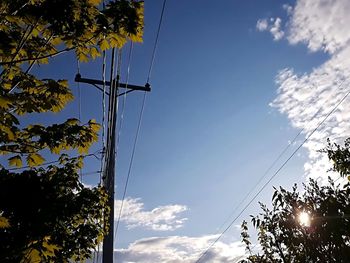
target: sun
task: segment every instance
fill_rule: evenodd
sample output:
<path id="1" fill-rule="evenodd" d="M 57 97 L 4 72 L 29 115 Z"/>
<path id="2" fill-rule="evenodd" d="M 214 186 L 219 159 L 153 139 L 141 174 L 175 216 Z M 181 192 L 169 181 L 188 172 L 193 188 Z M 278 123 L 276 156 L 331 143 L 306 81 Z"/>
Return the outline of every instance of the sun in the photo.
<path id="1" fill-rule="evenodd" d="M 311 222 L 311 220 L 310 215 L 306 212 L 304 211 L 300 213 L 298 217 L 298 218 L 300 225 L 307 227 L 309 227 Z"/>

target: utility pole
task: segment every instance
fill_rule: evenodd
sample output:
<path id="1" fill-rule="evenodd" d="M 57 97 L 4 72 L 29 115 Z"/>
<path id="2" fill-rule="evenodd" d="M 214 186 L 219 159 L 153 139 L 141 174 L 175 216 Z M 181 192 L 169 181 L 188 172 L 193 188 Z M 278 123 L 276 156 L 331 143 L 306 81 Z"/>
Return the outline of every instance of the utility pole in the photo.
<path id="1" fill-rule="evenodd" d="M 149 92 L 151 89 L 149 83 L 147 83 L 143 86 L 131 85 L 123 83 L 120 83 L 120 76 L 118 75 L 114 79 L 115 57 L 115 47 L 112 50 L 112 57 L 110 75 L 110 81 L 104 81 L 93 79 L 82 78 L 80 74 L 76 74 L 75 81 L 77 82 L 90 84 L 103 91 L 98 85 L 104 85 L 109 87 L 109 92 L 105 92 L 109 96 L 107 126 L 107 136 L 105 158 L 103 172 L 103 183 L 108 195 L 108 200 L 107 204 L 110 210 L 110 214 L 108 216 L 109 229 L 103 240 L 103 252 L 102 263 L 113 263 L 114 253 L 114 202 L 116 167 L 115 156 L 117 136 L 116 130 L 117 128 L 118 101 L 117 97 L 136 90 L 145 91 Z M 120 88 L 128 89 L 122 93 L 118 93 Z"/>

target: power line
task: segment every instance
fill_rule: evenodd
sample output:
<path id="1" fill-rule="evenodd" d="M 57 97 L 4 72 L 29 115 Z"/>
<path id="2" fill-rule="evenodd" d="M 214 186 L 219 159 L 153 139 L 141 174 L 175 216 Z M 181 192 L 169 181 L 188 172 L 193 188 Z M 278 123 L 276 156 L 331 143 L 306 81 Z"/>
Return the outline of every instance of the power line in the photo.
<path id="1" fill-rule="evenodd" d="M 108 113 L 107 145 L 104 174 L 103 179 L 103 185 L 105 186 L 108 196 L 107 204 L 110 209 L 109 213 L 106 215 L 106 219 L 109 223 L 109 229 L 104 237 L 103 244 L 103 262 L 113 262 L 113 237 L 114 215 L 114 192 L 115 170 L 115 142 L 116 122 L 118 105 L 117 92 L 118 87 L 119 83 L 119 78 L 118 74 L 114 79 L 115 65 L 115 48 L 112 48 L 112 56 L 110 74 L 110 91 Z"/>
<path id="2" fill-rule="evenodd" d="M 264 173 L 251 189 L 247 193 L 241 200 L 239 203 L 225 221 L 220 227 L 219 229 L 222 229 L 233 215 L 238 211 L 239 207 L 243 204 L 256 188 L 266 177 L 271 170 L 280 159 L 287 151 L 290 147 L 296 140 L 300 135 L 304 129 L 303 129 L 298 132 L 298 133 L 288 145 L 284 148 L 273 162 Z"/>
<path id="3" fill-rule="evenodd" d="M 102 77 L 103 85 L 102 104 L 102 150 L 101 167 L 101 171 L 99 181 L 101 185 L 102 183 L 103 163 L 104 161 L 106 151 L 105 138 L 105 133 L 106 125 L 105 121 L 106 113 L 106 51 L 103 51 L 102 66 Z"/>
<path id="4" fill-rule="evenodd" d="M 144 111 L 145 104 L 146 98 L 146 92 L 144 92 L 142 107 L 140 112 L 138 124 L 136 133 L 133 146 L 131 157 L 128 169 L 127 177 L 126 182 L 124 188 L 122 199 L 121 206 L 119 210 L 118 218 L 117 220 L 115 232 L 115 239 L 117 234 L 121 216 L 125 198 L 129 181 L 132 167 L 135 154 L 136 150 L 137 143 L 141 127 L 142 119 Z"/>
<path id="5" fill-rule="evenodd" d="M 81 111 L 81 103 L 82 105 L 81 98 L 81 89 L 79 81 L 77 84 L 78 88 L 78 118 L 80 123 L 82 122 Z M 77 69 L 79 75 L 80 73 L 80 63 L 78 57 L 77 59 Z M 82 170 L 82 168 L 79 169 L 80 179 L 81 183 L 83 183 Z"/>
<path id="6" fill-rule="evenodd" d="M 103 87 L 102 104 L 102 153 L 100 173 L 99 183 L 102 185 L 103 181 L 102 181 L 104 170 L 107 167 L 104 167 L 104 162 L 107 154 L 105 140 L 105 129 L 106 102 L 106 51 L 103 51 L 102 74 Z M 99 263 L 99 255 L 100 243 L 98 243 L 97 246 L 97 255 L 95 258 L 96 250 L 95 248 L 94 251 L 94 257 L 93 262 Z M 106 2 L 107 1 L 103 0 L 103 11 L 105 8 Z"/>
<path id="7" fill-rule="evenodd" d="M 124 188 L 121 204 L 116 225 L 115 234 L 115 240 L 116 238 L 122 213 L 124 203 L 127 190 L 130 177 L 134 158 L 136 150 L 137 143 L 141 127 L 142 119 L 144 111 L 146 99 L 146 92 L 144 92 L 143 100 L 142 101 L 142 105 L 140 113 L 139 118 L 137 129 L 135 136 L 134 141 L 132 152 L 129 164 L 126 182 Z M 153 48 L 150 65 L 147 78 L 147 83 L 149 83 L 154 64 L 156 54 L 156 50 L 158 45 L 160 32 L 164 14 L 166 3 L 167 0 L 164 0 L 163 3 L 160 17 L 156 36 L 155 41 Z"/>
<path id="8" fill-rule="evenodd" d="M 116 147 L 116 153 L 118 157 L 118 155 L 119 145 L 121 133 L 123 127 L 124 115 L 126 104 L 127 92 L 125 92 L 124 91 L 123 100 L 122 110 L 121 112 L 119 128 Z M 121 214 L 127 187 L 130 174 L 130 170 L 128 171 L 127 180 L 124 189 L 122 201 L 122 205 L 119 210 L 118 214 L 119 214 L 114 234 L 114 244 L 116 239 L 119 225 L 119 222 Z M 133 47 L 133 42 L 131 42 L 130 45 L 128 60 L 127 72 L 126 77 L 126 91 L 128 86 L 130 73 L 131 62 Z M 136 147 L 135 143 L 133 147 Z"/>
<path id="9" fill-rule="evenodd" d="M 306 128 L 303 128 L 296 134 L 292 140 L 290 140 L 286 147 L 282 150 L 272 163 L 266 170 L 264 173 L 255 184 L 246 194 L 241 200 L 224 222 L 219 228 L 220 231 L 229 220 L 238 210 L 241 206 L 248 198 L 254 191 L 258 186 L 266 177 L 271 170 L 275 165 L 287 151 L 296 141 L 298 137 L 302 134 L 305 129 Z M 310 118 L 310 121 L 314 119 L 321 111 L 322 107 Z"/>
<path id="10" fill-rule="evenodd" d="M 150 66 L 149 68 L 147 80 L 147 83 L 149 83 L 151 77 L 152 69 L 153 71 L 153 66 L 154 64 L 156 51 L 159 39 L 159 36 L 163 19 L 163 17 L 167 0 L 164 0 L 163 3 L 160 18 L 157 31 L 156 37 L 153 49 Z"/>
<path id="11" fill-rule="evenodd" d="M 350 93 L 350 91 L 345 94 L 345 95 L 336 105 L 324 118 L 305 139 L 293 152 L 279 168 L 269 179 L 260 189 L 253 197 L 244 207 L 241 211 L 231 222 L 222 232 L 209 246 L 199 257 L 196 261 L 196 263 L 199 263 L 200 261 L 217 242 L 231 227 L 234 223 L 243 213 L 250 205 L 260 194 L 266 187 L 279 173 L 290 160 L 297 152 L 309 139 L 318 129 L 328 118 L 338 107 L 348 96 Z M 343 80 L 342 83 L 337 87 L 340 88 L 344 82 Z"/>
<path id="12" fill-rule="evenodd" d="M 128 60 L 127 70 L 126 79 L 125 86 L 126 84 L 125 90 L 126 90 L 123 94 L 123 102 L 120 117 L 119 127 L 117 139 L 116 150 L 117 155 L 118 153 L 119 146 L 120 140 L 120 138 L 123 126 L 124 120 L 124 116 L 126 105 L 126 101 L 128 92 L 128 88 L 130 73 L 131 62 L 133 47 L 133 42 L 131 42 L 129 51 Z"/>

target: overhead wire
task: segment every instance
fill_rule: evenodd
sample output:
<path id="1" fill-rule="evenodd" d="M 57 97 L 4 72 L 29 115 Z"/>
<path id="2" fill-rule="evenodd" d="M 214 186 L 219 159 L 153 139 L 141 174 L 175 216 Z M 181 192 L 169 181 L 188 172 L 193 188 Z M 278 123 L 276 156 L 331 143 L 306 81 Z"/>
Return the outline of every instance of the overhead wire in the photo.
<path id="1" fill-rule="evenodd" d="M 108 203 L 111 209 L 111 213 L 104 219 L 110 219 L 110 215 L 114 215 L 113 210 L 114 202 L 111 198 L 113 197 L 114 191 L 114 175 L 110 174 L 114 171 L 115 162 L 114 164 L 115 152 L 115 131 L 116 117 L 117 101 L 117 88 L 119 80 L 119 76 L 115 76 L 115 70 L 116 48 L 112 48 L 111 55 L 110 81 L 110 93 L 108 106 L 107 126 L 106 151 L 104 162 L 104 172 L 102 178 L 103 184 L 106 188 L 106 192 L 109 193 Z M 110 224 L 111 229 L 113 229 L 113 220 Z M 104 242 L 103 246 L 106 244 Z"/>
<path id="2" fill-rule="evenodd" d="M 77 82 L 78 92 L 78 118 L 80 123 L 82 122 L 81 117 L 81 89 L 80 84 L 81 83 Z M 78 57 L 77 59 L 77 69 L 79 75 L 80 73 L 80 63 Z M 80 168 L 79 170 L 80 176 L 81 183 L 82 181 L 83 183 L 82 179 L 83 181 L 82 172 L 82 168 Z"/>
<path id="3" fill-rule="evenodd" d="M 317 125 L 311 132 L 304 140 L 292 153 L 282 164 L 276 171 L 269 179 L 250 200 L 243 208 L 240 212 L 230 223 L 220 234 L 206 249 L 203 253 L 201 253 L 199 257 L 199 258 L 194 262 L 199 263 L 200 261 L 208 252 L 221 238 L 231 227 L 235 222 L 245 211 L 251 204 L 269 184 L 279 173 L 285 166 L 294 156 L 299 150 L 310 138 L 318 129 L 339 106 L 348 96 L 349 96 L 350 92 L 349 90 L 342 98 L 332 109 Z M 345 80 L 343 80 L 339 86 L 337 88 L 339 89 L 343 84 Z"/>
<path id="4" fill-rule="evenodd" d="M 117 221 L 116 223 L 115 236 L 114 241 L 116 238 L 120 221 L 122 213 L 124 203 L 127 190 L 130 177 L 133 163 L 137 145 L 139 134 L 141 129 L 141 125 L 143 116 L 146 98 L 146 92 L 144 92 L 144 93 L 141 110 L 140 112 L 138 124 L 136 134 L 134 140 L 131 157 L 129 164 L 127 176 L 126 181 L 124 188 L 121 204 L 118 215 Z"/>
<path id="5" fill-rule="evenodd" d="M 124 186 L 124 189 L 121 201 L 121 205 L 119 210 L 118 217 L 116 224 L 115 232 L 115 236 L 114 240 L 116 240 L 118 230 L 122 213 L 124 203 L 130 178 L 132 168 L 136 150 L 138 140 L 141 128 L 142 120 L 146 101 L 147 93 L 148 92 L 144 91 L 140 113 L 136 132 L 135 136 L 131 155 L 127 174 L 126 182 Z M 154 64 L 156 53 L 157 48 L 159 40 L 159 37 L 165 11 L 166 4 L 167 0 L 164 0 L 163 3 L 162 7 L 159 21 L 155 40 L 151 57 L 151 60 L 148 72 L 147 79 L 146 83 L 149 83 L 151 76 Z"/>
<path id="6" fill-rule="evenodd" d="M 116 128 L 116 116 L 113 116 L 113 113 L 118 111 L 118 100 L 117 87 L 119 83 L 121 68 L 121 61 L 122 49 L 118 49 L 117 54 L 117 67 L 111 67 L 111 73 L 110 79 L 111 87 L 109 99 L 108 116 L 108 120 L 107 137 L 108 135 L 106 146 L 106 150 L 107 154 L 106 155 L 104 169 L 108 169 L 107 168 L 111 160 L 111 159 L 115 159 L 116 155 L 115 146 L 115 138 L 113 135 L 115 131 L 112 130 L 112 127 Z M 115 192 L 111 190 L 114 186 L 114 184 L 109 184 L 110 189 L 105 189 L 109 192 Z M 112 50 L 112 60 L 115 60 L 115 47 Z"/>
<path id="7" fill-rule="evenodd" d="M 101 171 L 99 180 L 100 186 L 102 183 L 102 178 L 103 168 L 103 164 L 106 152 L 105 137 L 105 133 L 106 125 L 105 121 L 106 111 L 106 53 L 107 52 L 103 51 L 102 58 L 102 79 L 103 83 L 102 106 L 102 134 L 101 138 L 102 142 L 102 150 L 101 167 Z"/>
<path id="8" fill-rule="evenodd" d="M 165 9 L 167 0 L 164 0 L 163 3 L 160 18 L 158 25 L 156 37 L 153 49 L 151 58 L 151 62 L 149 68 L 147 79 L 147 83 L 149 83 L 151 76 L 155 59 L 155 56 L 158 44 L 161 27 L 162 26 L 163 16 L 165 12 Z"/>
<path id="9" fill-rule="evenodd" d="M 116 149 L 116 157 L 118 157 L 120 139 L 123 126 L 124 118 L 124 114 L 126 106 L 127 92 L 130 74 L 131 61 L 132 57 L 133 46 L 133 42 L 131 41 L 129 50 L 128 61 L 125 86 L 126 92 L 124 92 L 123 97 L 123 101 L 121 113 L 120 118 L 119 129 L 117 138 Z M 114 242 L 115 242 L 117 235 L 121 213 L 124 201 L 126 190 L 124 187 L 124 191 L 122 200 L 122 204 L 120 208 L 118 213 L 118 217 L 115 230 L 114 231 Z M 125 185 L 127 187 L 128 178 L 130 173 L 128 171 L 127 181 Z"/>
<path id="10" fill-rule="evenodd" d="M 128 87 L 130 74 L 131 63 L 133 48 L 133 43 L 131 40 L 128 57 L 128 62 L 126 76 L 125 87 L 125 91 L 122 96 L 123 96 L 123 100 L 121 112 L 120 116 L 118 133 L 116 147 L 116 151 L 118 155 L 118 151 L 120 140 L 121 135 L 123 127 L 125 110 L 128 91 Z"/>
<path id="11" fill-rule="evenodd" d="M 106 126 L 105 128 L 106 102 L 106 55 L 106 51 L 103 51 L 102 58 L 102 75 L 103 85 L 102 106 L 102 150 L 101 167 L 100 169 L 101 171 L 99 175 L 99 183 L 101 186 L 103 182 L 102 180 L 105 167 L 104 168 L 104 163 L 106 156 L 107 151 L 106 150 L 105 134 Z M 95 259 L 96 259 L 96 263 L 98 263 L 99 259 L 100 242 L 99 244 L 98 242 L 97 248 L 97 252 L 96 254 L 96 249 L 94 249 L 94 257 L 93 262 L 95 263 Z M 102 5 L 102 10 L 105 10 L 106 4 L 106 0 L 103 0 Z"/>
<path id="12" fill-rule="evenodd" d="M 105 150 L 106 154 L 105 154 L 103 171 L 107 171 L 108 167 L 107 167 L 110 160 L 110 152 L 112 133 L 111 135 L 112 114 L 113 102 L 114 96 L 112 96 L 114 91 L 112 89 L 114 80 L 113 79 L 114 75 L 114 71 L 112 68 L 114 67 L 115 59 L 115 48 L 112 48 L 111 55 L 111 60 L 110 85 L 110 93 L 108 106 L 107 121 L 108 125 L 107 126 L 107 134 Z M 105 180 L 105 174 L 106 176 L 105 172 L 101 179 Z"/>
<path id="13" fill-rule="evenodd" d="M 229 220 L 238 210 L 241 206 L 255 190 L 262 181 L 264 180 L 271 170 L 289 149 L 290 147 L 296 143 L 298 137 L 304 132 L 305 128 L 303 128 L 295 135 L 278 155 L 255 184 L 250 189 L 230 214 L 224 222 L 219 228 L 219 232 L 226 225 Z M 310 118 L 310 122 L 312 120 L 321 112 L 322 108 L 321 108 Z"/>

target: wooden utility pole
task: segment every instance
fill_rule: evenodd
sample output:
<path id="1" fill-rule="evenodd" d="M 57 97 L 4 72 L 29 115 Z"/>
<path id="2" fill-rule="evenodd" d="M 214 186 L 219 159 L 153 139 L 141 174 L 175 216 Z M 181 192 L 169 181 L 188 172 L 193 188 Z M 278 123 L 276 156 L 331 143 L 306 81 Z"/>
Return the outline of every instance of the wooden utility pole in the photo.
<path id="1" fill-rule="evenodd" d="M 117 127 L 118 101 L 117 97 L 135 90 L 150 91 L 150 86 L 147 82 L 145 86 L 139 86 L 120 83 L 120 76 L 118 75 L 114 79 L 115 58 L 115 50 L 113 47 L 112 54 L 110 81 L 104 81 L 93 79 L 82 78 L 80 74 L 76 74 L 75 81 L 78 82 L 90 84 L 103 91 L 98 85 L 103 85 L 109 87 L 109 92 L 105 92 L 109 97 L 107 132 L 107 136 L 105 158 L 103 172 L 103 183 L 108 195 L 108 200 L 107 204 L 110 209 L 110 213 L 108 216 L 109 229 L 103 240 L 103 252 L 102 263 L 113 263 L 114 253 L 114 205 L 115 183 L 115 178 L 116 174 L 115 170 L 116 166 L 115 158 L 117 135 L 116 131 Z M 119 93 L 120 88 L 128 89 L 119 95 Z"/>

